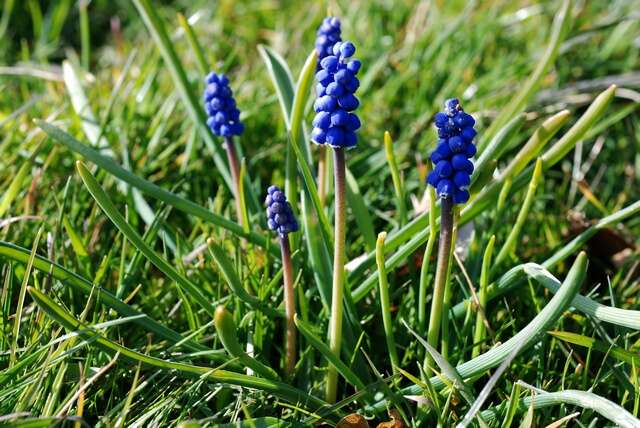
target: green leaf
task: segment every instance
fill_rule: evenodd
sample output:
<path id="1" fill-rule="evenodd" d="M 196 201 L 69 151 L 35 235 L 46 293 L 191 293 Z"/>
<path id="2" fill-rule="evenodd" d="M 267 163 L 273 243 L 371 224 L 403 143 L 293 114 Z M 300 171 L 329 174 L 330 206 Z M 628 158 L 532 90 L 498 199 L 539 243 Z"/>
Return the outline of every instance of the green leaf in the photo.
<path id="1" fill-rule="evenodd" d="M 46 295 L 32 287 L 28 287 L 29 293 L 38 306 L 49 316 L 69 331 L 76 331 L 96 346 L 110 353 L 118 353 L 123 357 L 130 360 L 159 368 L 165 370 L 174 371 L 183 375 L 205 379 L 216 383 L 232 385 L 264 391 L 289 402 L 297 404 L 313 411 L 328 405 L 321 400 L 287 384 L 277 381 L 255 377 L 223 370 L 160 359 L 152 356 L 146 355 L 120 345 L 104 337 L 76 319 Z"/>
<path id="2" fill-rule="evenodd" d="M 112 159 L 104 156 L 87 146 L 81 143 L 65 132 L 47 122 L 36 120 L 36 124 L 41 128 L 51 137 L 69 149 L 75 152 L 87 160 L 94 163 L 111 174 L 145 193 L 182 211 L 195 216 L 227 230 L 261 247 L 266 247 L 266 241 L 263 236 L 254 232 L 246 233 L 240 225 L 214 213 L 207 209 L 160 187 L 135 175 L 118 164 Z M 273 254 L 278 255 L 274 248 Z"/>
<path id="3" fill-rule="evenodd" d="M 631 364 L 640 364 L 640 354 L 635 353 L 618 346 L 608 344 L 597 340 L 593 338 L 578 334 L 564 331 L 559 331 L 549 331 L 548 334 L 565 342 L 595 350 L 604 353 L 608 353 L 621 361 Z"/>
<path id="4" fill-rule="evenodd" d="M 323 340 L 316 336 L 311 327 L 296 315 L 294 320 L 298 330 L 306 339 L 331 365 L 335 366 L 339 374 L 348 382 L 359 390 L 365 390 L 366 388 L 364 383 L 341 359 L 336 356 L 324 342 Z"/>
<path id="5" fill-rule="evenodd" d="M 78 161 L 76 164 L 78 172 L 87 188 L 98 204 L 104 212 L 124 236 L 156 266 L 161 271 L 180 286 L 203 308 L 213 314 L 215 307 L 210 301 L 211 299 L 202 292 L 201 287 L 195 284 L 181 274 L 144 242 L 142 238 L 126 221 L 124 217 L 119 213 L 108 196 L 104 191 L 91 173 L 82 162 Z"/>

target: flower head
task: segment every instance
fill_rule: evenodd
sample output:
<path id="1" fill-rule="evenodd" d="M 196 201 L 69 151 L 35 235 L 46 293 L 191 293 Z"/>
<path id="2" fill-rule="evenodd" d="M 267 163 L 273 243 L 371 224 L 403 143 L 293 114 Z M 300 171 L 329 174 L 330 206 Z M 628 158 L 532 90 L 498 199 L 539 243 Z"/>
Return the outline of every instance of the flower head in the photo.
<path id="1" fill-rule="evenodd" d="M 436 190 L 439 198 L 453 198 L 453 202 L 457 204 L 465 203 L 469 198 L 468 188 L 470 184 L 474 166 L 470 159 L 476 154 L 476 147 L 473 143 L 476 133 L 474 127 L 475 121 L 471 115 L 465 113 L 458 99 L 453 98 L 446 101 L 444 111 L 436 114 L 434 119 L 439 138 L 437 147 L 431 154 L 431 159 L 434 165 L 434 169 L 429 175 L 427 180 Z"/>
<path id="2" fill-rule="evenodd" d="M 313 122 L 312 140 L 318 144 L 327 144 L 335 148 L 351 148 L 356 146 L 357 142 L 356 132 L 360 127 L 361 123 L 358 117 L 354 112 L 359 105 L 359 100 L 354 94 L 360 84 L 356 76 L 362 63 L 356 59 L 350 59 L 355 52 L 355 47 L 350 41 L 334 43 L 332 55 L 327 56 L 320 62 L 321 68 L 316 74 L 317 83 L 316 88 L 317 98 L 314 104 L 316 115 Z"/>
<path id="3" fill-rule="evenodd" d="M 326 17 L 320 26 L 317 31 L 315 44 L 318 55 L 317 70 L 322 69 L 320 64 L 323 59 L 328 56 L 333 55 L 333 47 L 335 43 L 341 41 L 341 25 L 340 20 L 336 17 Z"/>
<path id="4" fill-rule="evenodd" d="M 229 86 L 229 79 L 223 74 L 218 74 L 213 71 L 207 75 L 205 80 L 206 86 L 203 96 L 205 109 L 208 116 L 207 124 L 215 135 L 223 137 L 229 137 L 241 135 L 244 130 L 244 126 L 240 120 L 240 112 L 236 105 L 232 90 Z"/>
<path id="5" fill-rule="evenodd" d="M 281 237 L 285 237 L 288 233 L 297 231 L 299 227 L 294 215 L 290 204 L 287 200 L 284 193 L 279 187 L 271 185 L 268 189 L 265 204 L 267 208 L 268 225 L 269 229 L 278 232 Z"/>

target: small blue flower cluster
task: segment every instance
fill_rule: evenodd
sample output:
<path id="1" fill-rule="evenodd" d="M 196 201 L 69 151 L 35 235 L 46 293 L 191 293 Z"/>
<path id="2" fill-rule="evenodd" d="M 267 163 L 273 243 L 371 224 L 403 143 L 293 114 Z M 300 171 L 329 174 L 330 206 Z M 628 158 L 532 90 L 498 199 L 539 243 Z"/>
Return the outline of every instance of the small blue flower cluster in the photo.
<path id="1" fill-rule="evenodd" d="M 332 55 L 326 57 L 320 62 L 321 68 L 316 74 L 317 84 L 316 88 L 317 98 L 314 105 L 316 115 L 313 122 L 312 140 L 318 144 L 327 144 L 334 148 L 354 148 L 357 143 L 357 137 L 355 131 L 359 129 L 361 125 L 359 118 L 353 111 L 359 106 L 359 100 L 354 94 L 360 84 L 356 76 L 362 64 L 358 59 L 346 60 L 355 54 L 355 47 L 350 41 L 334 43 Z"/>
<path id="2" fill-rule="evenodd" d="M 431 160 L 435 166 L 433 171 L 429 174 L 427 181 L 436 189 L 439 198 L 453 198 L 454 204 L 461 204 L 467 202 L 469 198 L 468 188 L 470 184 L 470 179 L 474 169 L 474 165 L 470 160 L 476 153 L 476 146 L 472 143 L 476 133 L 474 128 L 475 122 L 472 116 L 464 112 L 458 100 L 454 98 L 445 101 L 445 111 L 435 114 L 435 124 L 437 128 L 439 140 L 438 145 L 431 155 Z"/>
<path id="3" fill-rule="evenodd" d="M 232 90 L 229 86 L 229 79 L 223 74 L 218 74 L 212 72 L 207 75 L 205 81 L 207 85 L 204 91 L 204 104 L 208 117 L 207 124 L 215 135 L 225 137 L 239 136 L 244 132 L 244 126 L 239 119 L 240 112 L 236 105 Z"/>
<path id="4" fill-rule="evenodd" d="M 265 203 L 267 210 L 268 226 L 270 230 L 277 231 L 282 238 L 288 234 L 288 233 L 297 231 L 299 227 L 294 215 L 290 204 L 286 199 L 284 192 L 276 186 L 273 185 L 268 188 Z"/>
<path id="5" fill-rule="evenodd" d="M 320 64 L 321 60 L 328 56 L 333 55 L 333 47 L 335 43 L 341 41 L 341 25 L 340 20 L 336 17 L 326 17 L 317 31 L 315 46 L 318 54 L 317 70 L 320 70 L 321 66 Z"/>

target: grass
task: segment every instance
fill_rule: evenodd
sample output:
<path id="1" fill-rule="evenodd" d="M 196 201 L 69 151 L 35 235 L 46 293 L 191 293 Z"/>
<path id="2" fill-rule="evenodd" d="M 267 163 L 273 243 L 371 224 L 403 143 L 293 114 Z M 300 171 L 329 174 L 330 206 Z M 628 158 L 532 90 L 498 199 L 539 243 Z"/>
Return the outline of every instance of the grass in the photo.
<path id="1" fill-rule="evenodd" d="M 316 422 L 332 426 L 349 413 L 363 414 L 371 425 L 401 417 L 407 426 L 545 426 L 556 421 L 573 426 L 639 426 L 640 158 L 640 25 L 637 0 L 577 2 L 411 2 L 278 2 L 261 0 L 177 1 L 162 6 L 149 0 L 6 2 L 0 8 L 0 291 L 0 426 L 219 426 L 305 426 Z M 330 318 L 334 212 L 332 183 L 317 192 L 318 147 L 309 143 L 316 29 L 328 10 L 342 19 L 343 37 L 354 42 L 362 61 L 359 147 L 346 153 L 346 275 L 341 358 L 331 351 L 326 335 Z M 470 203 L 460 209 L 444 316 L 445 345 L 425 346 L 435 273 L 440 209 L 430 202 L 424 180 L 436 138 L 432 118 L 450 96 L 457 96 L 478 121 L 478 153 Z M 293 376 L 286 376 L 282 266 L 276 237 L 267 230 L 261 201 L 270 183 L 285 187 L 302 227 L 291 239 L 298 354 Z M 237 141 L 241 163 L 241 210 L 239 218 L 222 141 L 209 134 L 200 100 L 205 70 L 226 71 L 248 130 Z M 338 372 L 337 402 L 330 405 L 323 400 L 328 365 Z"/>

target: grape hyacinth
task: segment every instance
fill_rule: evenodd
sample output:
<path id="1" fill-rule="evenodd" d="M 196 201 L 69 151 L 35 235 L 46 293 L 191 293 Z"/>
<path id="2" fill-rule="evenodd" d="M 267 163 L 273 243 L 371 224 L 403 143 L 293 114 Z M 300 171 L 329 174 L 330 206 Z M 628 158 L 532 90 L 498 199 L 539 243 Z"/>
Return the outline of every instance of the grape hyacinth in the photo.
<path id="1" fill-rule="evenodd" d="M 341 41 L 341 25 L 340 20 L 336 17 L 326 17 L 318 29 L 316 35 L 316 41 L 315 45 L 318 55 L 317 70 L 320 70 L 321 67 L 320 63 L 325 57 L 333 55 L 333 47 L 335 43 Z"/>
<path id="2" fill-rule="evenodd" d="M 358 117 L 354 112 L 359 105 L 359 100 L 354 94 L 360 84 L 356 76 L 361 66 L 361 62 L 356 59 L 347 60 L 355 54 L 355 47 L 350 41 L 334 43 L 332 55 L 327 56 L 320 62 L 321 68 L 316 74 L 317 84 L 316 89 L 317 99 L 314 104 L 316 115 L 313 122 L 312 140 L 318 144 L 325 144 L 335 148 L 354 148 L 357 143 L 356 131 L 360 128 L 361 123 Z"/>
<path id="3" fill-rule="evenodd" d="M 240 120 L 240 112 L 236 105 L 232 90 L 229 86 L 229 79 L 223 74 L 218 74 L 212 71 L 207 75 L 205 83 L 207 85 L 204 91 L 204 101 L 205 109 L 208 115 L 207 124 L 214 134 L 221 137 L 227 137 L 238 136 L 242 134 L 244 130 L 244 126 Z"/>
<path id="4" fill-rule="evenodd" d="M 270 229 L 278 232 L 280 238 L 281 256 L 283 268 L 284 298 L 286 321 L 285 347 L 286 351 L 285 360 L 285 371 L 288 376 L 293 375 L 295 369 L 296 359 L 296 336 L 295 317 L 296 311 L 295 307 L 294 286 L 293 267 L 291 257 L 291 249 L 288 236 L 288 233 L 294 232 L 298 230 L 298 224 L 293 213 L 292 208 L 281 189 L 276 186 L 269 186 L 268 192 L 265 202 L 267 209 L 268 225 Z"/>
<path id="5" fill-rule="evenodd" d="M 297 231 L 299 227 L 291 206 L 287 200 L 282 190 L 276 186 L 270 186 L 268 189 L 268 194 L 265 201 L 265 205 L 267 206 L 267 221 L 269 229 L 276 231 L 281 237 L 285 237 L 288 233 Z"/>
<path id="6" fill-rule="evenodd" d="M 476 147 L 473 143 L 476 133 L 474 127 L 475 121 L 471 115 L 465 113 L 458 99 L 453 98 L 445 101 L 445 111 L 435 114 L 435 122 L 439 139 L 438 145 L 431 155 L 431 159 L 434 165 L 434 170 L 428 175 L 428 183 L 436 189 L 439 198 L 453 198 L 454 204 L 461 204 L 467 202 L 469 198 L 468 188 L 470 184 L 474 166 L 470 160 L 476 153 Z"/>
<path id="7" fill-rule="evenodd" d="M 207 124 L 213 133 L 218 136 L 224 138 L 225 147 L 230 170 L 232 177 L 238 222 L 242 225 L 245 222 L 242 214 L 242 207 L 240 195 L 240 166 L 233 137 L 241 135 L 244 130 L 244 126 L 240 120 L 240 112 L 236 105 L 232 90 L 229 86 L 229 79 L 223 74 L 218 74 L 212 71 L 207 76 L 205 80 L 206 86 L 203 96 L 204 100 L 204 106 L 208 117 Z"/>

